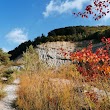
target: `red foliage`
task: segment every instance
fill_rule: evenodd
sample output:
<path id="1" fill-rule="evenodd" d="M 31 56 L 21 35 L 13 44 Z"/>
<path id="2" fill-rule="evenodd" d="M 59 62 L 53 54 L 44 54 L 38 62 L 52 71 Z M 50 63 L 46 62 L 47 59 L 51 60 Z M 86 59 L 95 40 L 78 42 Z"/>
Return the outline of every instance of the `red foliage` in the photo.
<path id="1" fill-rule="evenodd" d="M 86 48 L 85 48 L 80 51 L 76 51 L 78 52 L 71 53 L 71 56 L 70 57 L 73 62 L 76 61 L 77 61 L 77 68 L 80 73 L 85 77 L 86 77 L 87 80 L 93 80 L 98 77 L 106 76 L 106 77 L 110 78 L 110 38 L 107 38 L 107 40 L 104 36 L 102 39 L 103 44 L 104 42 L 105 44 L 106 45 L 102 47 L 97 49 L 94 53 L 92 50 L 92 43 L 90 43 L 90 45 Z"/>
<path id="2" fill-rule="evenodd" d="M 106 14 L 110 13 L 109 4 L 110 6 L 110 0 L 103 0 L 105 1 L 99 0 L 93 0 L 93 5 L 89 5 L 87 6 L 86 7 L 84 12 L 72 13 L 77 16 L 81 16 L 83 18 L 88 18 L 88 15 L 93 15 L 93 17 L 95 20 L 99 20 L 100 19 L 104 16 L 106 16 Z"/>

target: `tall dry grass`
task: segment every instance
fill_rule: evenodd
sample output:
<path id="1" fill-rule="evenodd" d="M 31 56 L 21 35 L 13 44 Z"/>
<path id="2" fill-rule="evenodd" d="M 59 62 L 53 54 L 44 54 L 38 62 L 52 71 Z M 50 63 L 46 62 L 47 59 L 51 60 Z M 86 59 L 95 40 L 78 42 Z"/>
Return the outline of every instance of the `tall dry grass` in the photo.
<path id="1" fill-rule="evenodd" d="M 74 84 L 68 80 L 64 80 L 56 78 L 53 79 L 49 77 L 44 76 L 40 76 L 36 74 L 34 74 L 30 76 L 28 75 L 22 75 L 20 86 L 18 93 L 19 96 L 17 100 L 17 104 L 18 104 L 20 109 L 29 110 L 58 110 L 62 109 L 69 110 L 78 109 L 84 101 L 81 101 L 79 105 L 77 102 L 78 101 L 80 101 L 80 96 L 79 98 L 77 93 L 77 95 L 75 95 L 75 91 L 73 91 Z"/>
<path id="2" fill-rule="evenodd" d="M 22 73 L 20 77 L 20 86 L 18 92 L 18 97 L 16 103 L 17 106 L 18 104 L 18 109 L 21 110 L 109 110 L 110 108 L 110 101 L 109 96 L 110 90 L 109 85 L 110 87 L 110 81 L 109 83 L 108 79 L 99 79 L 89 82 L 85 82 L 85 78 L 78 72 L 75 65 L 71 65 L 67 64 L 66 66 L 63 66 L 57 70 L 51 69 L 46 69 L 46 68 L 38 59 L 37 62 L 34 61 L 36 57 L 32 56 L 34 57 L 30 56 L 33 55 L 31 50 L 31 53 L 25 54 L 26 68 Z M 34 68 L 34 67 L 38 67 L 39 68 Z"/>
<path id="3" fill-rule="evenodd" d="M 6 94 L 3 89 L 4 87 L 4 83 L 3 85 L 0 81 L 0 100 L 6 96 Z"/>
<path id="4" fill-rule="evenodd" d="M 103 99 L 97 100 L 97 95 L 92 89 L 93 87 L 97 87 L 103 90 L 103 88 L 99 81 L 94 82 L 83 82 L 83 77 L 78 74 L 71 78 L 71 77 L 66 79 L 64 75 L 63 75 L 56 77 L 56 74 L 59 74 L 59 70 L 58 73 L 51 73 L 54 71 L 47 71 L 47 73 L 42 73 L 36 74 L 38 73 L 32 74 L 28 74 L 26 73 L 22 74 L 20 80 L 21 78 L 20 87 L 18 93 L 17 105 L 18 105 L 20 110 L 109 110 L 110 106 L 109 100 L 108 99 L 106 95 L 101 98 Z M 108 82 L 103 82 L 104 85 L 108 86 Z M 110 88 L 105 88 L 107 92 L 110 90 Z M 67 71 L 64 72 L 65 71 L 61 71 L 64 73 L 61 74 L 67 74 Z M 72 75 L 74 74 L 72 73 L 71 73 Z M 60 69 L 62 70 L 62 68 Z M 65 70 L 65 68 L 63 69 Z M 86 91 L 88 92 L 85 92 Z"/>

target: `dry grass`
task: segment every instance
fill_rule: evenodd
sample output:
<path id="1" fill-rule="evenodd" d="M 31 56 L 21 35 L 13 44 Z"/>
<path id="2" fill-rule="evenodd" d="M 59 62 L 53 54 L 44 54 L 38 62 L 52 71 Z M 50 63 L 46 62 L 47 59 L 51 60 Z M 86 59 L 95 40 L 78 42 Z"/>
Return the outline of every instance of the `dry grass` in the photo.
<path id="1" fill-rule="evenodd" d="M 31 46 L 26 53 L 28 54 L 24 54 L 25 62 L 25 67 L 27 67 L 22 73 L 20 77 L 20 87 L 18 91 L 18 97 L 16 103 L 17 106 L 18 104 L 18 109 L 21 110 L 110 110 L 110 101 L 108 93 L 110 90 L 109 85 L 110 87 L 110 82 L 108 82 L 108 79 L 99 79 L 89 82 L 85 82 L 85 78 L 78 72 L 75 65 L 69 65 L 63 66 L 57 70 L 53 69 L 46 69 L 46 68 L 38 59 L 36 54 L 33 50 Z M 100 95 L 103 94 L 98 90 L 102 90 L 101 92 L 105 92 L 103 96 Z M 97 88 L 94 90 L 95 86 Z"/>
<path id="2" fill-rule="evenodd" d="M 0 100 L 6 96 L 6 93 L 2 90 L 0 90 Z"/>
<path id="3" fill-rule="evenodd" d="M 0 85 L 0 100 L 6 96 L 6 94 L 3 90 L 4 86 L 1 82 Z"/>
<path id="4" fill-rule="evenodd" d="M 20 85 L 21 85 L 19 90 L 18 92 L 19 96 L 17 102 L 17 103 L 19 106 L 19 108 L 23 108 L 25 110 L 39 110 L 37 109 L 44 110 L 53 110 L 62 109 L 71 108 L 71 109 L 75 108 L 75 105 L 73 101 L 74 95 L 73 90 L 72 90 L 74 85 L 73 84 L 72 82 L 68 84 L 68 81 L 66 81 L 58 79 L 51 79 L 48 77 L 44 77 L 36 75 L 32 75 L 31 77 L 28 75 L 23 75 L 22 78 Z"/>
<path id="5" fill-rule="evenodd" d="M 9 68 L 8 65 L 4 66 L 5 65 L 1 65 L 0 68 L 0 100 L 6 96 L 6 92 L 3 91 L 5 90 L 3 90 L 6 85 L 11 83 L 13 80 L 13 75 L 15 75 L 11 73 L 13 72 L 7 68 Z"/>
<path id="6" fill-rule="evenodd" d="M 92 94 L 92 87 L 97 87 L 107 91 L 107 93 L 110 89 L 110 88 L 107 88 L 108 85 L 109 87 L 109 83 L 104 81 L 102 82 L 100 83 L 100 81 L 92 82 L 86 82 L 82 81 L 84 80 L 82 76 L 77 72 L 74 66 L 72 67 L 71 65 L 67 67 L 64 66 L 53 74 L 53 71 L 49 70 L 45 72 L 47 73 L 36 73 L 36 72 L 32 74 L 26 72 L 26 75 L 25 73 L 21 75 L 20 90 L 19 88 L 18 94 L 17 105 L 18 105 L 20 110 L 108 110 L 110 109 L 110 105 L 109 100 L 107 97 L 108 96 L 103 96 L 103 98 L 99 100 L 97 100 L 97 94 L 93 93 Z M 87 93 L 89 92 L 89 95 L 84 92 L 84 91 L 88 91 Z M 102 83 L 103 83 L 104 86 L 107 86 L 104 88 L 103 88 Z"/>

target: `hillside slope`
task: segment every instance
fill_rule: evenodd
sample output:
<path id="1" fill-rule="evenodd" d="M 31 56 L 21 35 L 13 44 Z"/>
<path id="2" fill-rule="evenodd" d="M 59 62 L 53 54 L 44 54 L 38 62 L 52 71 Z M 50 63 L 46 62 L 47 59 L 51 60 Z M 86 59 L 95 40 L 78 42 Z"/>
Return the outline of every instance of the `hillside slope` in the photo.
<path id="1" fill-rule="evenodd" d="M 110 26 L 95 26 L 97 27 L 93 26 L 92 27 L 86 26 L 73 26 L 69 27 L 66 27 L 53 30 L 48 33 L 48 36 L 46 36 L 42 34 L 42 35 L 37 37 L 32 41 L 30 41 L 30 40 L 20 44 L 20 45 L 13 50 L 12 50 L 7 53 L 11 54 L 11 55 L 10 59 L 13 60 L 14 60 L 19 56 L 23 54 L 30 45 L 33 45 L 34 48 L 39 45 L 47 42 L 53 42 L 62 41 L 77 42 L 81 42 L 85 40 L 87 41 L 88 39 L 88 41 L 93 40 L 96 42 L 100 42 L 102 37 L 104 36 L 106 37 L 110 37 Z"/>
<path id="2" fill-rule="evenodd" d="M 55 67 L 53 66 L 57 67 L 61 65 L 66 63 L 70 63 L 71 62 L 70 57 L 70 53 L 75 51 L 78 50 L 83 49 L 81 48 L 87 47 L 90 41 L 75 42 L 71 42 L 67 41 L 69 42 L 63 41 L 59 41 L 55 42 L 49 42 L 41 44 L 36 46 L 35 49 L 38 54 L 40 59 L 50 67 Z M 95 52 L 95 50 L 103 45 L 102 43 L 98 43 L 93 45 L 93 49 Z M 18 57 L 13 61 L 20 62 L 21 62 L 22 56 L 20 56 Z"/>

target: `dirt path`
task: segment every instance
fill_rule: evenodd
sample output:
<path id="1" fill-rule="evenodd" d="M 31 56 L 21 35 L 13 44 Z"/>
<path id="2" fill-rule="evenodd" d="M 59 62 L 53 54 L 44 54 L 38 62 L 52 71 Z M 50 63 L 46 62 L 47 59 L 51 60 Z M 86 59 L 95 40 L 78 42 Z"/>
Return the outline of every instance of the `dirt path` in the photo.
<path id="1" fill-rule="evenodd" d="M 6 97 L 3 98 L 0 102 L 0 110 L 16 110 L 16 109 L 11 107 L 11 105 L 16 98 L 17 98 L 16 91 L 18 89 L 19 79 L 18 79 L 14 80 L 14 81 L 11 85 L 7 85 L 4 89 L 4 90 L 6 93 L 7 94 Z"/>

